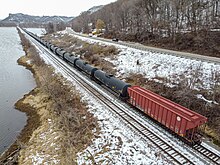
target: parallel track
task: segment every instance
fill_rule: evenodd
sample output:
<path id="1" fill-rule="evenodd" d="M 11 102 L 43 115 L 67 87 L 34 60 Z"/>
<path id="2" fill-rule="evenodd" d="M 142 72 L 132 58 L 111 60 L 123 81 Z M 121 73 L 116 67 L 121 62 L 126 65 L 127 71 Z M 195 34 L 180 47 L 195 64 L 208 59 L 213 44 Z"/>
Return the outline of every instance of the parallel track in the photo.
<path id="1" fill-rule="evenodd" d="M 189 158 L 181 153 L 171 145 L 169 144 L 156 134 L 150 130 L 144 125 L 136 119 L 136 117 L 129 113 L 130 112 L 126 109 L 122 108 L 118 105 L 114 103 L 113 102 L 110 98 L 104 95 L 99 91 L 96 89 L 81 76 L 74 71 L 68 68 L 64 62 L 57 59 L 59 57 L 55 57 L 50 51 L 46 49 L 39 43 L 36 40 L 32 39 L 32 43 L 33 41 L 39 48 L 45 52 L 45 49 L 48 57 L 52 62 L 60 68 L 62 68 L 63 72 L 70 77 L 75 81 L 83 88 L 90 93 L 99 100 L 112 111 L 120 116 L 123 120 L 131 125 L 137 131 L 142 135 L 144 139 L 149 141 L 155 145 L 158 148 L 163 151 L 164 155 L 170 159 L 174 161 L 174 164 L 197 164 L 193 162 Z M 203 148 L 194 146 L 193 148 L 207 159 L 212 161 L 212 163 L 219 164 L 220 157 L 219 156 L 208 149 L 204 147 Z M 202 152 L 205 150 L 207 152 Z"/>
<path id="2" fill-rule="evenodd" d="M 220 156 L 215 153 L 207 148 L 206 148 L 201 144 L 199 145 L 197 145 L 193 146 L 194 149 L 202 155 L 208 159 L 213 163 L 220 165 Z"/>
<path id="3" fill-rule="evenodd" d="M 128 47 L 137 49 L 145 51 L 149 51 L 155 53 L 163 53 L 171 55 L 178 57 L 181 57 L 190 59 L 194 59 L 202 61 L 209 62 L 213 63 L 220 64 L 220 58 L 196 54 L 186 52 L 182 52 L 165 49 L 158 48 L 154 47 L 147 46 L 135 43 L 121 42 L 115 42 L 108 39 L 106 39 L 98 37 L 94 37 L 91 39 L 102 41 L 116 44 L 126 46 Z M 69 29 L 68 28 L 68 32 L 82 37 L 91 38 L 83 34 L 75 33 L 73 30 Z"/>

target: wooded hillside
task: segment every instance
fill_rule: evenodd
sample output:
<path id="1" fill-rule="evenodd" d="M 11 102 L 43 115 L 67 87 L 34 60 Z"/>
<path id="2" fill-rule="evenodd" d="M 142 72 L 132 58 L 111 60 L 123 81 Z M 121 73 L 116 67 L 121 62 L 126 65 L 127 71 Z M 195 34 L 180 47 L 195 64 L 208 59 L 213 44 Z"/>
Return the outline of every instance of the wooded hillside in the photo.
<path id="1" fill-rule="evenodd" d="M 195 50 L 205 46 L 205 51 L 208 49 L 212 51 L 207 54 L 218 56 L 220 52 L 220 4 L 219 0 L 119 0 L 116 2 L 105 6 L 93 13 L 88 12 L 84 12 L 73 20 L 72 28 L 76 31 L 88 33 L 95 28 L 97 19 L 101 19 L 105 24 L 105 37 L 117 37 L 124 40 L 136 41 L 153 45 L 159 45 L 161 47 L 167 47 L 175 45 L 174 49 L 183 50 L 187 50 L 189 46 L 194 46 Z M 194 52 L 194 49 L 190 50 Z"/>

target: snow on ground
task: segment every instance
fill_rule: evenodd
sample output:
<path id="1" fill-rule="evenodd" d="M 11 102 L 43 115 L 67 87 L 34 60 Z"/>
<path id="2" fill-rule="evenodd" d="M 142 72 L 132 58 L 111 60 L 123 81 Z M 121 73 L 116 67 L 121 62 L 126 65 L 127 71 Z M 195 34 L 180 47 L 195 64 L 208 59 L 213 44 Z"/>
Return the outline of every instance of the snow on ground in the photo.
<path id="1" fill-rule="evenodd" d="M 80 87 L 71 79 L 59 68 L 54 65 L 56 72 L 60 73 L 70 81 L 75 86 L 77 90 L 79 90 L 82 96 L 82 100 L 86 101 L 88 103 L 88 107 L 89 111 L 95 115 L 98 119 L 101 130 L 100 129 L 101 134 L 94 140 L 92 145 L 87 148 L 84 152 L 78 154 L 78 161 L 77 159 L 78 164 L 93 164 L 91 157 L 90 159 L 88 158 L 92 155 L 94 159 L 97 164 L 162 164 L 170 164 L 163 157 L 160 150 L 159 151 L 152 146 L 152 144 L 147 144 L 139 136 L 116 117 L 104 106 L 95 99 L 89 94 Z M 41 55 L 46 63 L 50 64 L 51 62 L 42 52 Z M 40 157 L 37 159 L 41 160 Z M 39 53 L 41 51 L 38 49 Z"/>
<path id="2" fill-rule="evenodd" d="M 83 89 L 73 80 L 68 77 L 60 68 L 55 65 L 38 49 L 40 53 L 43 58 L 48 64 L 52 64 L 55 68 L 56 72 L 60 73 L 70 81 L 82 95 L 82 100 L 86 101 L 88 104 L 89 111 L 95 115 L 98 119 L 100 128 L 101 126 L 100 134 L 96 135 L 96 139 L 93 139 L 93 144 L 89 146 L 86 150 L 78 154 L 78 158 L 77 160 L 78 164 L 93 164 L 94 162 L 97 164 L 160 164 L 171 164 L 164 156 L 162 152 L 154 147 L 150 142 L 145 140 L 136 132 L 122 121 L 113 113 L 109 112 L 108 108 L 103 105 L 92 96 Z M 164 131 L 159 130 L 152 125 L 152 123 L 148 123 L 145 121 L 142 123 L 147 125 L 168 141 L 177 148 L 181 150 L 184 154 L 191 158 L 195 162 L 202 165 L 203 163 L 192 155 L 190 154 L 188 150 L 180 146 L 175 138 L 173 140 L 170 134 L 167 136 L 168 133 L 164 133 Z M 74 72 L 76 72 L 73 68 L 69 66 Z M 118 100 L 111 100 L 115 102 Z M 89 83 L 96 84 L 91 82 Z M 97 88 L 100 90 L 100 88 L 96 87 Z M 58 60 L 62 61 L 61 59 Z"/>
<path id="3" fill-rule="evenodd" d="M 111 113 L 107 108 L 85 91 L 81 88 L 60 69 L 61 68 L 56 67 L 40 49 L 38 49 L 42 57 L 48 64 L 52 64 L 55 68 L 56 72 L 59 72 L 71 82 L 82 95 L 82 100 L 88 102 L 89 111 L 93 113 L 98 119 L 101 130 L 99 135 L 96 135 L 96 139 L 93 139 L 93 144 L 89 146 L 86 150 L 78 154 L 78 158 L 77 160 L 78 164 L 92 164 L 95 162 L 98 164 L 171 164 L 164 156 L 162 152 L 154 147 L 151 143 L 141 138 L 141 136 L 122 121 L 114 114 Z M 168 133 L 151 122 L 145 121 L 142 122 L 156 132 L 160 136 L 171 143 L 171 145 L 181 151 L 195 162 L 199 164 L 203 164 L 205 163 L 193 156 L 191 151 L 181 142 L 174 138 Z M 36 155 L 34 159 L 42 160 L 40 156 Z M 127 47 L 123 49 L 128 49 Z M 136 52 L 137 50 L 133 51 Z"/>
<path id="4" fill-rule="evenodd" d="M 39 36 L 44 36 L 42 35 L 46 34 L 46 30 L 43 28 L 27 28 L 27 30 Z"/>
<path id="5" fill-rule="evenodd" d="M 37 96 L 30 95 L 26 97 L 23 103 L 25 104 L 29 104 L 37 109 L 37 112 L 40 117 L 40 121 L 38 122 L 41 122 L 40 126 L 33 132 L 29 141 L 27 145 L 24 150 L 22 149 L 20 153 L 19 162 L 21 164 L 32 164 L 36 165 L 47 164 L 58 164 L 60 163 L 60 159 L 59 155 L 63 154 L 62 153 L 60 141 L 62 141 L 63 136 L 62 131 L 59 131 L 58 126 L 59 124 L 55 117 L 49 112 L 49 108 L 47 110 L 48 102 L 44 100 L 47 99 L 43 94 L 39 92 Z"/>
<path id="6" fill-rule="evenodd" d="M 29 159 L 33 160 L 32 161 L 32 164 L 38 165 L 43 164 L 45 164 L 46 161 L 48 165 L 49 164 L 59 164 L 59 162 L 58 153 L 57 155 L 55 151 L 58 150 L 60 150 L 60 146 L 55 141 L 55 140 L 59 140 L 61 138 L 59 132 L 54 131 L 57 129 L 55 125 L 54 127 L 54 123 L 52 123 L 51 119 L 48 119 L 48 130 L 43 130 L 41 134 L 40 134 L 38 138 L 34 137 L 33 140 L 34 138 L 38 139 L 39 138 L 41 140 L 42 146 L 34 146 L 34 145 L 29 147 L 29 156 L 23 161 L 25 162 Z M 40 129 L 36 130 L 39 131 L 40 131 Z M 52 151 L 52 153 L 50 152 L 48 151 Z M 31 141 L 33 141 L 32 138 Z M 39 144 L 39 142 L 36 143 Z M 33 143 L 35 143 L 34 141 Z M 37 148 L 37 152 L 36 150 Z"/>
<path id="7" fill-rule="evenodd" d="M 58 73 L 60 72 L 75 85 L 77 90 L 79 90 L 82 95 L 82 99 L 88 102 L 88 108 L 98 119 L 101 130 L 100 129 L 101 134 L 95 139 L 92 145 L 87 148 L 84 152 L 78 154 L 78 164 L 92 164 L 92 159 L 87 160 L 92 154 L 96 163 L 101 164 L 162 164 L 170 164 L 162 158 L 162 154 L 159 153 L 162 151 L 157 151 L 151 144 L 147 144 L 137 135 L 112 114 L 108 110 L 108 109 L 96 100 L 89 94 L 81 88 L 71 79 L 59 68 L 53 65 Z M 50 60 L 42 53 L 41 54 L 46 63 L 51 64 Z M 41 160 L 40 156 L 37 160 Z M 38 49 L 39 53 L 41 51 Z"/>
<path id="8" fill-rule="evenodd" d="M 81 164 L 85 163 L 86 164 L 91 164 L 93 163 L 91 159 L 89 161 L 88 158 L 93 154 L 94 159 L 97 164 L 169 164 L 164 160 L 163 160 L 161 152 L 156 149 L 150 144 L 146 144 L 137 133 L 134 132 L 109 111 L 106 107 L 99 103 L 93 98 L 89 94 L 85 94 L 82 99 L 87 101 L 89 105 L 89 110 L 98 118 L 99 124 L 101 127 L 101 133 L 98 138 L 94 139 L 93 144 L 87 148 L 84 152 L 78 154 L 78 163 Z M 81 91 L 82 93 L 82 89 L 78 89 Z"/>
<path id="9" fill-rule="evenodd" d="M 117 44 L 102 41 L 76 35 L 70 32 L 66 30 L 61 33 L 63 34 L 67 33 L 89 43 L 98 43 L 102 45 L 113 45 L 120 50 L 120 52 L 115 59 L 105 58 L 109 61 L 115 65 L 118 72 L 116 76 L 127 77 L 130 73 L 142 74 L 146 79 L 153 80 L 157 82 L 164 83 L 168 86 L 172 87 L 179 84 L 181 82 L 187 80 L 187 83 L 190 88 L 199 90 L 204 89 L 211 90 L 216 84 L 220 85 L 220 83 L 218 79 L 219 75 L 220 68 L 220 64 L 213 63 L 179 57 L 163 53 L 158 53 L 131 48 Z"/>

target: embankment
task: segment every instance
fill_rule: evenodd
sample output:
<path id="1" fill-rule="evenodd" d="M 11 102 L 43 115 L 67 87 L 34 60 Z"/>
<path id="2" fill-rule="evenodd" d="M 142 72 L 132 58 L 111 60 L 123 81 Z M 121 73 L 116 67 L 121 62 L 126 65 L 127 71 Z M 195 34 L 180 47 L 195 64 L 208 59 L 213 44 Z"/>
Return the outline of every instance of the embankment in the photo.
<path id="1" fill-rule="evenodd" d="M 65 80 L 61 75 L 55 74 L 53 68 L 45 64 L 43 60 L 40 57 L 34 46 L 30 44 L 23 34 L 19 32 L 26 55 L 17 60 L 19 64 L 24 66 L 32 71 L 36 80 L 37 87 L 27 94 L 20 100 L 15 105 L 17 109 L 27 114 L 28 118 L 27 124 L 16 141 L 0 158 L 0 164 L 32 164 L 37 163 L 41 164 L 45 162 L 49 164 L 73 164 L 76 160 L 76 154 L 86 148 L 94 137 L 94 127 L 98 132 L 97 123 L 97 119 L 92 114 L 87 111 L 87 104 L 82 102 L 80 99 L 80 95 L 70 83 Z"/>

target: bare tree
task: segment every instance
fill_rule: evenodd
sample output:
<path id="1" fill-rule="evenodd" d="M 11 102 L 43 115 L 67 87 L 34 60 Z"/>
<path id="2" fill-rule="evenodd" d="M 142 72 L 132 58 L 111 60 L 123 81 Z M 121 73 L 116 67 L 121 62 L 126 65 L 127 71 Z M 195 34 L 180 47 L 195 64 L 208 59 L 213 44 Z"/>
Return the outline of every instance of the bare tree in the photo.
<path id="1" fill-rule="evenodd" d="M 187 31 L 197 35 L 199 31 L 204 30 L 209 31 L 214 28 L 220 28 L 220 17 L 219 13 L 220 9 L 219 0 L 118 0 L 118 1 L 105 6 L 101 9 L 93 13 L 83 12 L 81 15 L 74 19 L 73 28 L 78 31 L 88 32 L 89 30 L 88 24 L 91 23 L 94 27 L 96 24 L 96 20 L 100 19 L 104 21 L 106 30 L 108 33 L 130 35 L 136 36 L 136 39 L 147 37 L 152 37 L 163 38 L 164 36 L 171 37 L 173 43 L 175 43 L 179 34 Z"/>

